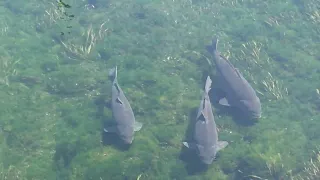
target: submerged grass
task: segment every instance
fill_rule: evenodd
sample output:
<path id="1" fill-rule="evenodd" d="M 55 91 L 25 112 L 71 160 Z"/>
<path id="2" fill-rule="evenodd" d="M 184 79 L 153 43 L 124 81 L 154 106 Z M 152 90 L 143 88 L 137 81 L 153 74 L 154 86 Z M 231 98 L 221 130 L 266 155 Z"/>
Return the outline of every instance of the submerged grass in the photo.
<path id="1" fill-rule="evenodd" d="M 309 162 L 320 142 L 319 123 L 320 98 L 319 93 L 320 66 L 319 41 L 319 0 L 295 1 L 239 1 L 175 0 L 151 1 L 147 0 L 95 1 L 66 1 L 67 6 L 63 6 L 55 1 L 17 1 L 1 1 L 0 12 L 0 88 L 0 179 L 49 179 L 96 179 L 100 180 L 125 179 L 181 179 L 185 180 L 200 179 L 316 179 L 319 167 L 318 155 Z M 194 172 L 196 168 L 180 159 L 181 143 L 187 134 L 188 125 L 193 117 L 193 111 L 197 108 L 205 76 L 215 74 L 214 65 L 204 47 L 209 44 L 213 36 L 219 36 L 219 49 L 243 74 L 257 91 L 262 103 L 263 116 L 255 125 L 247 127 L 240 124 L 221 108 L 213 106 L 220 138 L 229 142 L 229 146 L 219 153 L 216 161 L 206 171 Z M 102 129 L 104 122 L 112 120 L 111 111 L 105 106 L 110 99 L 110 84 L 107 77 L 109 69 L 118 65 L 118 80 L 133 108 L 137 120 L 144 123 L 143 129 L 136 133 L 134 144 L 129 150 L 123 151 L 116 146 L 105 144 Z"/>

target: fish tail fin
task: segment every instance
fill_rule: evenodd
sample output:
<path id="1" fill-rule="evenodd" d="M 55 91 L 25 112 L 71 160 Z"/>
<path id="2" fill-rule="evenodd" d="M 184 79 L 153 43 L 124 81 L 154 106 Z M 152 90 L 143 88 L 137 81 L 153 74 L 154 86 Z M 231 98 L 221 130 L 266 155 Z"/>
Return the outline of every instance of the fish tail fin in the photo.
<path id="1" fill-rule="evenodd" d="M 115 66 L 115 67 L 109 70 L 109 78 L 112 82 L 113 81 L 117 79 L 117 66 Z"/>
<path id="2" fill-rule="evenodd" d="M 217 51 L 218 38 L 216 37 L 212 39 L 212 41 L 211 45 L 207 45 L 206 48 L 209 53 L 214 54 L 215 51 Z"/>
<path id="3" fill-rule="evenodd" d="M 210 91 L 211 87 L 212 81 L 209 75 L 206 80 L 205 87 L 205 92 L 208 93 Z"/>

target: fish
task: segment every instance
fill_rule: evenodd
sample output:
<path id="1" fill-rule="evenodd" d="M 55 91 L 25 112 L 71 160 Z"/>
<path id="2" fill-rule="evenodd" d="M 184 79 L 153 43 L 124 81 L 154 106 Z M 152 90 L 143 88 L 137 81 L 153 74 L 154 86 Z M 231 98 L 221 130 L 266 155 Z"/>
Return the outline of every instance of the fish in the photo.
<path id="1" fill-rule="evenodd" d="M 221 77 L 221 83 L 220 87 L 225 94 L 225 97 L 223 97 L 219 100 L 219 104 L 225 106 L 235 107 L 241 110 L 244 114 L 246 116 L 252 119 L 257 119 L 261 118 L 262 109 L 261 108 L 261 104 L 260 100 L 255 91 L 247 80 L 243 76 L 239 70 L 239 69 L 235 68 L 232 63 L 228 60 L 218 51 L 217 47 L 218 43 L 218 39 L 214 38 L 211 45 L 206 46 L 206 48 L 213 57 L 216 68 L 220 79 Z"/>
<path id="2" fill-rule="evenodd" d="M 131 107 L 129 102 L 123 92 L 118 83 L 117 76 L 117 66 L 113 67 L 115 68 L 110 69 L 109 73 L 109 77 L 112 82 L 112 89 L 111 108 L 113 117 L 115 121 L 115 125 L 109 126 L 104 128 L 104 131 L 108 133 L 116 133 L 125 144 L 132 144 L 134 137 L 134 132 L 138 131 L 142 128 L 143 124 L 135 120 L 134 112 L 133 111 Z"/>
<path id="3" fill-rule="evenodd" d="M 208 93 L 209 93 L 212 81 L 210 77 L 211 76 L 207 76 L 206 82 L 204 90 L 198 111 L 195 121 L 194 131 L 193 138 L 193 142 L 183 142 L 184 146 L 191 149 L 196 150 L 198 156 L 201 162 L 207 165 L 212 164 L 212 163 L 216 156 L 217 152 L 224 148 L 228 145 L 228 141 L 218 141 L 218 134 L 210 100 Z"/>

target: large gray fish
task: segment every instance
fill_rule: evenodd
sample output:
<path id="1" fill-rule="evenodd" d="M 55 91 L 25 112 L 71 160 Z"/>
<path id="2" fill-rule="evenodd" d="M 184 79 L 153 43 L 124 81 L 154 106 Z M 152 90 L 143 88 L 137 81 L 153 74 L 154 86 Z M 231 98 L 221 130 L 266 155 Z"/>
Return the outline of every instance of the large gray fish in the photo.
<path id="1" fill-rule="evenodd" d="M 201 161 L 206 164 L 211 164 L 215 158 L 217 152 L 227 146 L 229 142 L 223 141 L 218 141 L 218 136 L 216 124 L 215 122 L 211 104 L 208 93 L 210 91 L 210 87 L 212 82 L 209 76 L 208 76 L 206 81 L 205 88 L 199 108 L 195 123 L 194 132 L 193 139 L 194 137 L 194 142 L 183 142 L 183 145 L 188 148 L 195 149 Z"/>
<path id="2" fill-rule="evenodd" d="M 219 100 L 219 104 L 226 106 L 232 106 L 240 109 L 244 114 L 250 118 L 256 119 L 261 117 L 261 105 L 260 100 L 256 94 L 255 90 L 252 87 L 239 71 L 239 70 L 232 65 L 231 62 L 221 55 L 217 48 L 218 39 L 216 38 L 212 40 L 212 45 L 207 46 L 207 50 L 214 56 L 214 60 L 218 73 L 222 79 L 221 86 L 222 90 L 223 90 L 227 96 Z"/>
<path id="3" fill-rule="evenodd" d="M 135 120 L 134 114 L 130 105 L 122 90 L 118 84 L 117 77 L 117 66 L 116 66 L 109 71 L 109 78 L 111 79 L 112 83 L 112 98 L 111 107 L 114 119 L 117 123 L 113 126 L 105 127 L 104 130 L 106 132 L 110 132 L 117 133 L 123 141 L 127 144 L 131 144 L 134 138 L 134 131 L 139 131 L 142 127 L 142 123 L 140 123 L 136 121 Z"/>

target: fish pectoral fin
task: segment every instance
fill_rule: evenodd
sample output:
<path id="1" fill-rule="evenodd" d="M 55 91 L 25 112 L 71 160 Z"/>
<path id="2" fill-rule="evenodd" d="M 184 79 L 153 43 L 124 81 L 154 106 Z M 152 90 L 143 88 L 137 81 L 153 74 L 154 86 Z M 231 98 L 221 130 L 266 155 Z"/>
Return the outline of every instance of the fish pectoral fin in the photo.
<path id="1" fill-rule="evenodd" d="M 116 102 L 120 104 L 124 104 L 123 103 L 119 97 L 117 97 Z"/>
<path id="2" fill-rule="evenodd" d="M 230 106 L 230 105 L 227 99 L 225 98 L 223 98 L 219 100 L 219 104 L 225 106 Z"/>
<path id="3" fill-rule="evenodd" d="M 134 126 L 134 131 L 138 131 L 142 128 L 143 124 L 139 122 L 135 121 Z"/>
<path id="4" fill-rule="evenodd" d="M 181 143 L 186 147 L 189 148 L 189 144 L 190 143 L 186 142 Z"/>
<path id="5" fill-rule="evenodd" d="M 186 147 L 190 149 L 193 149 L 197 146 L 193 143 L 189 143 L 185 141 L 182 143 L 182 144 Z"/>
<path id="6" fill-rule="evenodd" d="M 228 144 L 228 142 L 226 141 L 218 141 L 217 145 L 216 146 L 216 150 L 217 152 L 220 151 L 220 150 L 225 148 Z"/>
<path id="7" fill-rule="evenodd" d="M 109 126 L 104 128 L 104 132 L 111 133 L 113 133 L 117 132 L 117 127 L 115 126 Z"/>

